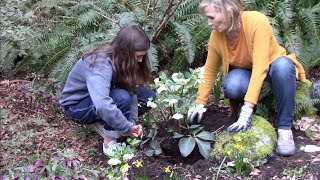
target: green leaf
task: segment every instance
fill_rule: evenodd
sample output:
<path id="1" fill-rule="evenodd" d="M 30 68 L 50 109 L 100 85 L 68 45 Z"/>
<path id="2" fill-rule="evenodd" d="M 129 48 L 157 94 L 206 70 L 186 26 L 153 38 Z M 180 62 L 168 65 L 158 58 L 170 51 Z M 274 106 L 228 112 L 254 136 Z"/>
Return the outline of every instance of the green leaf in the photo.
<path id="1" fill-rule="evenodd" d="M 243 164 L 243 172 L 245 176 L 249 176 L 249 175 L 251 172 L 252 171 L 250 163 L 246 162 Z"/>
<path id="2" fill-rule="evenodd" d="M 195 129 L 193 129 L 191 130 L 193 135 L 195 136 L 197 134 L 205 128 L 203 127 L 199 127 Z"/>
<path id="3" fill-rule="evenodd" d="M 151 140 L 153 141 L 150 141 L 149 146 L 144 150 L 144 154 L 150 157 L 154 155 L 160 155 L 162 153 L 162 149 L 159 142 L 155 140 Z"/>
<path id="4" fill-rule="evenodd" d="M 204 141 L 200 139 L 196 138 L 195 137 L 195 142 L 196 142 L 199 148 L 199 150 L 201 154 L 204 158 L 208 159 L 210 158 L 210 154 L 211 148 L 210 142 Z"/>
<path id="5" fill-rule="evenodd" d="M 173 138 L 181 138 L 185 136 L 185 135 L 175 132 L 174 133 Z"/>
<path id="6" fill-rule="evenodd" d="M 143 151 L 145 155 L 149 157 L 153 156 L 153 155 L 155 151 L 155 150 L 149 147 L 148 147 Z"/>
<path id="7" fill-rule="evenodd" d="M 189 136 L 190 137 L 185 137 L 180 140 L 179 142 L 179 146 L 180 152 L 183 157 L 187 157 L 193 150 L 195 146 L 195 142 L 194 138 L 193 138 Z"/>
<path id="8" fill-rule="evenodd" d="M 123 173 L 121 174 L 125 174 L 129 169 L 129 165 L 128 164 L 124 164 L 126 165 L 121 166 L 120 171 Z"/>
<path id="9" fill-rule="evenodd" d="M 214 134 L 207 131 L 202 131 L 204 132 L 200 132 L 200 133 L 196 135 L 196 137 L 202 139 L 203 140 L 210 141 L 214 141 Z"/>
<path id="10" fill-rule="evenodd" d="M 190 126 L 189 125 L 189 129 L 196 129 L 201 126 L 198 124 L 194 124 Z"/>
<path id="11" fill-rule="evenodd" d="M 159 147 L 155 149 L 154 154 L 156 155 L 160 155 L 162 152 L 162 148 L 161 148 L 159 143 Z"/>

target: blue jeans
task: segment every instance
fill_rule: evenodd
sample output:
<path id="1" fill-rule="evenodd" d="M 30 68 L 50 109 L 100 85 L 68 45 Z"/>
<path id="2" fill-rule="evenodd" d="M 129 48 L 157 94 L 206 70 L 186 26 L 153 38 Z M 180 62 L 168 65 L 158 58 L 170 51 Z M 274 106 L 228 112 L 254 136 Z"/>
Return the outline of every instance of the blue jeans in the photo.
<path id="1" fill-rule="evenodd" d="M 273 62 L 270 67 L 269 71 L 265 80 L 271 84 L 273 93 L 276 103 L 276 107 L 278 126 L 279 129 L 291 129 L 294 113 L 294 109 L 296 89 L 296 79 L 295 66 L 289 58 L 285 57 L 280 57 Z M 225 94 L 226 98 L 233 100 L 239 101 L 243 101 L 247 91 L 249 84 L 251 75 L 251 71 L 244 69 L 234 69 L 229 72 L 224 81 L 223 89 Z"/>
<path id="2" fill-rule="evenodd" d="M 67 106 L 65 108 L 66 115 L 73 121 L 80 124 L 87 124 L 97 122 L 102 120 L 97 116 L 95 112 L 95 108 L 91 99 L 89 95 L 88 97 L 82 100 L 78 103 L 73 105 Z M 132 99 L 132 95 L 127 91 L 123 89 L 116 87 L 112 87 L 110 90 L 110 96 L 113 100 L 113 101 L 121 111 L 126 118 L 129 119 L 129 115 L 128 113 L 130 110 L 130 106 Z M 147 106 L 148 98 L 156 99 L 156 93 L 152 90 L 148 88 L 143 87 L 139 87 L 137 96 L 138 102 L 142 106 L 138 106 L 139 116 L 145 112 L 149 109 Z M 105 123 L 104 128 L 107 130 L 112 130 L 114 129 Z"/>

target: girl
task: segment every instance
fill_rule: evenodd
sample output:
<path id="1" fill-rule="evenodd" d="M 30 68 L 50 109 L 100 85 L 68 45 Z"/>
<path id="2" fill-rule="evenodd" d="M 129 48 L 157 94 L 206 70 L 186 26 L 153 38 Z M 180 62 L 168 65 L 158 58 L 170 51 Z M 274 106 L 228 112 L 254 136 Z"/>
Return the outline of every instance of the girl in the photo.
<path id="1" fill-rule="evenodd" d="M 200 122 L 203 113 L 205 109 L 204 106 L 207 102 L 208 96 L 216 79 L 221 63 L 225 79 L 223 86 L 225 96 L 234 102 L 244 102 L 238 120 L 228 128 L 229 132 L 245 131 L 250 126 L 254 107 L 257 103 L 261 88 L 265 80 L 271 83 L 276 102 L 276 106 L 278 126 L 278 139 L 276 152 L 280 155 L 287 156 L 293 155 L 295 151 L 295 146 L 291 129 L 293 116 L 296 86 L 296 79 L 305 82 L 306 78 L 305 72 L 302 65 L 298 62 L 294 54 L 287 55 L 286 50 L 279 45 L 273 33 L 272 28 L 267 17 L 261 13 L 253 11 L 243 11 L 244 7 L 240 0 L 202 0 L 200 6 L 201 12 L 207 17 L 209 26 L 213 29 L 209 41 L 209 46 L 207 58 L 204 68 L 204 83 L 200 85 L 196 101 L 196 105 L 188 111 L 188 118 L 191 123 Z"/>
<path id="2" fill-rule="evenodd" d="M 146 55 L 150 45 L 150 41 L 146 33 L 140 27 L 133 25 L 127 25 L 120 30 L 113 41 L 102 45 L 85 53 L 82 58 L 78 61 L 70 72 L 60 98 L 60 103 L 65 109 L 66 115 L 74 122 L 81 124 L 95 123 L 94 126 L 104 138 L 103 147 L 103 152 L 109 156 L 113 153 L 117 145 L 116 139 L 121 136 L 128 136 L 137 137 L 143 134 L 141 125 L 136 125 L 136 121 L 138 116 L 138 100 L 141 102 L 142 108 L 146 109 L 148 98 L 155 98 L 155 92 L 145 87 L 148 81 L 150 69 L 148 60 Z"/>

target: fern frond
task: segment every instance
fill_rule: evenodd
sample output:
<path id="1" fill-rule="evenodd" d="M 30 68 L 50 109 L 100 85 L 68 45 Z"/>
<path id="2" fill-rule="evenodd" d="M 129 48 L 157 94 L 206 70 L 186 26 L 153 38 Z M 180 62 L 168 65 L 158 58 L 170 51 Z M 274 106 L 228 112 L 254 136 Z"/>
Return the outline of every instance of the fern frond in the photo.
<path id="1" fill-rule="evenodd" d="M 318 44 L 320 44 L 320 3 L 318 3 L 318 4 L 310 8 L 303 8 L 301 11 L 297 12 L 303 21 L 303 24 L 305 28 L 306 28 L 308 33 L 312 33 L 314 35 L 313 39 L 316 39 Z"/>
<path id="2" fill-rule="evenodd" d="M 17 56 L 18 55 L 18 51 L 13 47 L 12 42 L 8 41 L 4 41 L 4 43 L 1 39 L 0 58 L 0 72 L 8 70 L 12 68 L 14 64 L 14 60 Z"/>
<path id="3" fill-rule="evenodd" d="M 155 44 L 151 43 L 150 49 L 148 51 L 148 58 L 150 63 L 150 67 L 152 72 L 157 72 L 158 70 L 159 64 L 158 55 L 157 46 Z"/>
<path id="4" fill-rule="evenodd" d="M 181 3 L 177 9 L 173 17 L 173 21 L 184 21 L 188 19 L 192 19 L 199 16 L 198 5 L 199 7 L 199 1 L 189 0 L 185 0 L 181 2 Z"/>
<path id="5" fill-rule="evenodd" d="M 190 64 L 194 61 L 195 51 L 195 47 L 192 41 L 192 37 L 188 28 L 188 27 L 182 24 L 175 23 L 176 32 L 178 33 L 179 42 L 182 44 L 182 48 L 188 63 Z"/>

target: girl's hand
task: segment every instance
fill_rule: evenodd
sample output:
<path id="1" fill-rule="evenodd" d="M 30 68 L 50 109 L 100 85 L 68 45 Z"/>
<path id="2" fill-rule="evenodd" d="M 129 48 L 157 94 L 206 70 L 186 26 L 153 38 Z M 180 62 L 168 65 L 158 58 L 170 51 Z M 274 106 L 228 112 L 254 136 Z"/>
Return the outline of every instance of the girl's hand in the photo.
<path id="1" fill-rule="evenodd" d="M 131 134 L 129 134 L 133 137 L 142 137 L 143 135 L 142 127 L 140 124 L 138 125 L 133 126 L 131 130 Z"/>

